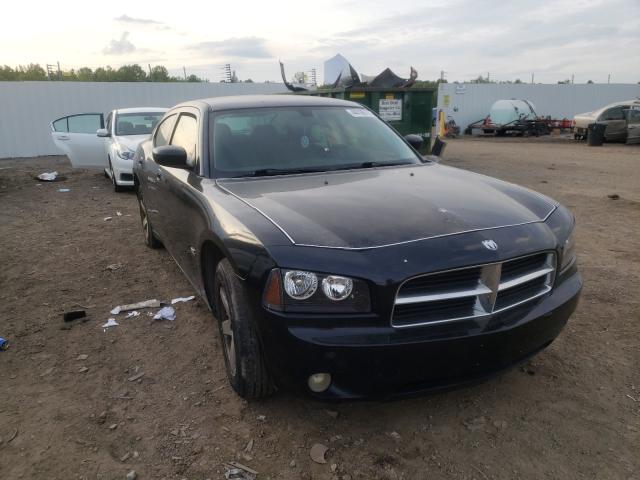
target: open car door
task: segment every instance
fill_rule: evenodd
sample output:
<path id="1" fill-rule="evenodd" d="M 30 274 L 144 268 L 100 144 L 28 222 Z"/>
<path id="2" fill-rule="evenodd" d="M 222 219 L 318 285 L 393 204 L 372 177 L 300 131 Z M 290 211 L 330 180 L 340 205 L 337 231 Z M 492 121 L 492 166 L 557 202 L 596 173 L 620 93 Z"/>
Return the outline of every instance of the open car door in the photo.
<path id="1" fill-rule="evenodd" d="M 627 137 L 626 144 L 640 144 L 640 107 L 632 106 L 627 112 Z"/>
<path id="2" fill-rule="evenodd" d="M 67 155 L 74 168 L 89 168 L 104 169 L 108 164 L 104 149 L 104 139 L 97 136 L 97 130 L 105 127 L 103 113 L 87 113 L 62 117 L 51 122 L 52 138 L 57 147 Z"/>

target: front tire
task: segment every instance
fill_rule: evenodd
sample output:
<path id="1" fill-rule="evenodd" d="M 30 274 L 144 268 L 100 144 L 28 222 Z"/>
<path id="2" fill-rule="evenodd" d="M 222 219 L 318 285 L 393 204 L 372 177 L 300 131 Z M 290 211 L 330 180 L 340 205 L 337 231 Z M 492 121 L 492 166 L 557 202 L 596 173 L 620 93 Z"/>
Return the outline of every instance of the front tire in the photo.
<path id="1" fill-rule="evenodd" d="M 109 166 L 111 177 L 112 182 L 114 189 L 115 192 L 120 192 L 124 191 L 124 187 L 121 186 L 117 184 L 116 180 L 116 176 L 111 163 L 111 162 L 109 158 Z"/>
<path id="2" fill-rule="evenodd" d="M 246 399 L 257 398 L 268 396 L 275 390 L 267 369 L 262 353 L 262 349 L 253 314 L 249 307 L 249 301 L 245 285 L 236 275 L 228 259 L 223 259 L 216 268 L 213 293 L 228 380 L 237 394 Z"/>
<path id="3" fill-rule="evenodd" d="M 161 248 L 162 244 L 153 231 L 153 230 L 143 198 L 141 193 L 138 189 L 137 196 L 139 206 L 140 214 L 144 237 L 145 246 L 146 244 L 149 248 L 156 249 Z"/>

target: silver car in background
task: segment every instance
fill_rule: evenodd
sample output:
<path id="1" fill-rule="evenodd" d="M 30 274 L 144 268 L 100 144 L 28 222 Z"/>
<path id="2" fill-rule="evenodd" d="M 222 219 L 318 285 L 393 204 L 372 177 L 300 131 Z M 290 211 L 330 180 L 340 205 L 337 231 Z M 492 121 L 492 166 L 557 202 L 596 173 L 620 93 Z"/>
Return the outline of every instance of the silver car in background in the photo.
<path id="1" fill-rule="evenodd" d="M 575 115 L 573 123 L 575 140 L 586 139 L 588 135 L 588 125 L 595 123 L 606 124 L 605 137 L 605 141 L 626 141 L 628 136 L 628 120 L 629 116 L 628 111 L 633 110 L 640 109 L 640 99 L 636 99 L 613 103 L 594 111 Z"/>

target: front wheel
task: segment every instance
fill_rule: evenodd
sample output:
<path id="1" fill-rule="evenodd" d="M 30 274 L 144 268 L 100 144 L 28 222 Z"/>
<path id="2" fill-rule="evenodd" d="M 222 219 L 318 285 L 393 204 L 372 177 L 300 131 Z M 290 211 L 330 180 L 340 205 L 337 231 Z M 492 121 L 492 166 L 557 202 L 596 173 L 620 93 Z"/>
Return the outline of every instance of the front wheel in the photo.
<path id="1" fill-rule="evenodd" d="M 262 353 L 262 349 L 253 314 L 249 307 L 249 301 L 245 285 L 236 275 L 229 261 L 225 258 L 217 266 L 213 288 L 213 292 L 224 356 L 227 377 L 234 390 L 244 399 L 265 397 L 272 393 L 275 389 L 268 372 Z"/>
<path id="2" fill-rule="evenodd" d="M 124 191 L 124 187 L 121 186 L 117 184 L 116 180 L 116 176 L 111 163 L 110 158 L 109 160 L 109 166 L 111 178 L 113 186 L 115 192 L 120 192 Z"/>

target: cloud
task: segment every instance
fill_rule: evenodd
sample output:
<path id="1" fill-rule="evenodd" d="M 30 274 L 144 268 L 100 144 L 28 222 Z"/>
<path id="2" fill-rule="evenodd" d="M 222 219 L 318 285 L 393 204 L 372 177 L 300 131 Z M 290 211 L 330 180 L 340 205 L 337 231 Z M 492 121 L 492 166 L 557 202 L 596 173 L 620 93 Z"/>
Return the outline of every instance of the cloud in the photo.
<path id="1" fill-rule="evenodd" d="M 107 46 L 103 49 L 103 53 L 107 55 L 122 55 L 131 53 L 136 51 L 136 47 L 128 40 L 129 32 L 124 31 L 119 39 L 112 39 Z"/>
<path id="2" fill-rule="evenodd" d="M 220 41 L 210 41 L 193 44 L 190 48 L 199 52 L 200 54 L 210 56 L 221 56 L 251 58 L 273 58 L 266 46 L 266 40 L 262 38 L 252 37 L 242 37 L 240 38 L 231 38 Z"/>
<path id="3" fill-rule="evenodd" d="M 131 24 L 154 25 L 164 25 L 164 23 L 151 19 L 132 17 L 124 14 L 120 16 L 113 19 L 116 21 Z"/>

